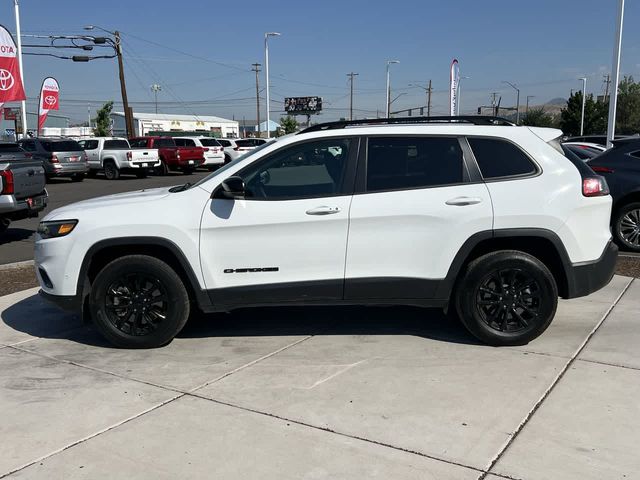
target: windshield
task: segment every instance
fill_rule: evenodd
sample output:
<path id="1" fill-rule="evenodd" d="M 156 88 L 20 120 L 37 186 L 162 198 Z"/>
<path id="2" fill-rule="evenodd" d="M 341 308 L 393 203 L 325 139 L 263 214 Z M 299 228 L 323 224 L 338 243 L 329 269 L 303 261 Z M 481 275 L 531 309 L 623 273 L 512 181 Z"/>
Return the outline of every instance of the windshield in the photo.
<path id="1" fill-rule="evenodd" d="M 209 175 L 203 178 L 192 186 L 199 186 L 213 178 L 229 169 L 230 167 L 235 166 L 238 162 L 250 157 L 258 153 L 263 149 L 273 144 L 273 142 L 268 142 L 252 150 L 247 152 L 239 157 L 220 168 L 216 170 Z"/>

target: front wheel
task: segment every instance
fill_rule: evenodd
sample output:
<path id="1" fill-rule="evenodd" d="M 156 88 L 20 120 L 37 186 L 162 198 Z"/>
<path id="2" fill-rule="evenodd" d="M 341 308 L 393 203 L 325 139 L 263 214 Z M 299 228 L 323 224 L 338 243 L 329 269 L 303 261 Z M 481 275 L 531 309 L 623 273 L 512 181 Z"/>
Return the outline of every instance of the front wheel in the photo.
<path id="1" fill-rule="evenodd" d="M 640 252 L 640 203 L 631 203 L 620 208 L 615 216 L 613 228 L 616 241 L 622 248 L 636 252 Z"/>
<path id="2" fill-rule="evenodd" d="M 557 306 L 558 292 L 555 280 L 548 268 L 537 258 L 520 251 L 498 251 L 477 258 L 468 265 L 456 289 L 455 300 L 457 313 L 465 326 L 476 338 L 490 345 L 501 346 L 524 345 L 536 338 L 544 332 L 554 318 Z"/>
<path id="3" fill-rule="evenodd" d="M 104 337 L 116 346 L 127 348 L 153 348 L 165 345 L 173 339 L 184 326 L 189 316 L 190 308 L 189 296 L 181 279 L 171 267 L 157 258 L 144 255 L 129 255 L 114 260 L 100 271 L 93 282 L 90 300 L 91 313 L 97 328 Z"/>

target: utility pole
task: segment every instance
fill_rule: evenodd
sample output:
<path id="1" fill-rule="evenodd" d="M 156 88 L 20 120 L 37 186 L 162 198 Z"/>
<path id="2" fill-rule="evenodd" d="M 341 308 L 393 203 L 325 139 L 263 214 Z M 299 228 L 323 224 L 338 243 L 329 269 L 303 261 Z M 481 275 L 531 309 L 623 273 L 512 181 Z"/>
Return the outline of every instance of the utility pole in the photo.
<path id="1" fill-rule="evenodd" d="M 259 139 L 261 136 L 260 113 L 260 108 L 259 85 L 259 76 L 260 68 L 261 64 L 259 63 L 252 64 L 252 69 L 255 73 L 256 91 L 256 110 L 257 126 L 258 132 L 257 134 Z"/>
<path id="2" fill-rule="evenodd" d="M 494 116 L 497 116 L 496 101 L 496 96 L 499 94 L 496 92 L 494 92 L 490 95 L 492 95 L 492 99 L 491 103 L 492 111 Z"/>
<path id="3" fill-rule="evenodd" d="M 88 106 L 88 127 L 91 128 L 91 107 L 89 103 Z"/>
<path id="4" fill-rule="evenodd" d="M 359 75 L 358 73 L 350 72 L 350 73 L 346 75 L 349 77 L 350 85 L 350 99 L 349 120 L 353 120 L 353 87 L 354 77 Z"/>
<path id="5" fill-rule="evenodd" d="M 160 85 L 158 84 L 152 84 L 150 87 L 153 92 L 154 92 L 155 100 L 155 112 L 157 115 L 158 111 L 158 106 L 157 97 L 158 91 L 161 91 L 162 89 Z"/>
<path id="6" fill-rule="evenodd" d="M 133 127 L 133 118 L 131 110 L 129 108 L 124 73 L 120 32 L 116 30 L 114 33 L 119 70 L 119 75 L 124 112 L 127 137 L 133 137 L 135 134 Z"/>
<path id="7" fill-rule="evenodd" d="M 510 86 L 514 89 L 515 89 L 517 93 L 516 106 L 516 126 L 517 124 L 518 126 L 520 117 L 519 112 L 519 106 L 520 90 L 517 86 L 512 83 L 507 81 L 505 81 L 501 82 L 507 84 Z"/>
<path id="8" fill-rule="evenodd" d="M 610 74 L 603 75 L 604 79 L 605 77 L 604 84 L 605 84 L 604 101 L 607 101 L 607 98 L 609 94 L 609 88 L 611 83 Z"/>
<path id="9" fill-rule="evenodd" d="M 432 81 L 430 78 L 427 93 L 427 117 L 431 117 L 431 105 L 432 85 Z"/>

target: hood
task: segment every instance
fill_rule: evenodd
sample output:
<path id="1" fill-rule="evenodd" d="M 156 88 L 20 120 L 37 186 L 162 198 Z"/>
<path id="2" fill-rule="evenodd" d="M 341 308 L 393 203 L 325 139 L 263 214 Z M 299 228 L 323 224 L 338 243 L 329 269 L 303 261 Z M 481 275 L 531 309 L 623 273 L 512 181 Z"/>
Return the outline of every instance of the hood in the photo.
<path id="1" fill-rule="evenodd" d="M 68 216 L 67 214 L 72 212 L 77 213 L 104 208 L 119 207 L 124 207 L 145 202 L 155 202 L 169 195 L 169 189 L 173 187 L 163 187 L 129 192 L 98 197 L 70 204 L 54 210 L 47 215 L 43 220 L 52 220 Z"/>

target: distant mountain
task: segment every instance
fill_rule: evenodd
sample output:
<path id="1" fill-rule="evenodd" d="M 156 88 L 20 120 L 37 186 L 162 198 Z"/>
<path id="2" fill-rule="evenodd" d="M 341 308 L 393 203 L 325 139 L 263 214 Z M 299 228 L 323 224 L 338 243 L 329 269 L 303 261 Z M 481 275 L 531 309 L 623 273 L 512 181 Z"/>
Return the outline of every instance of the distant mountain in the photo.
<path id="1" fill-rule="evenodd" d="M 567 102 L 566 98 L 558 97 L 556 98 L 554 98 L 547 102 L 546 105 L 558 105 L 565 106 Z"/>

